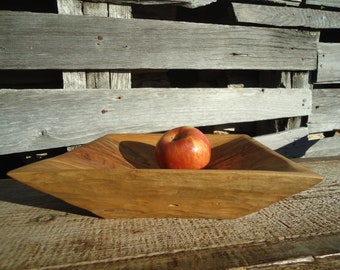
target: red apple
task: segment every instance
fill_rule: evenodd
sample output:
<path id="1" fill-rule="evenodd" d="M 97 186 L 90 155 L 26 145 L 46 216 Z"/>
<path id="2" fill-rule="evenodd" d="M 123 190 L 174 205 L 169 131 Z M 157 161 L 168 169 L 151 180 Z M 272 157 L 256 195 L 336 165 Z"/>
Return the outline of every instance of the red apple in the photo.
<path id="1" fill-rule="evenodd" d="M 183 126 L 168 131 L 161 137 L 156 145 L 155 153 L 158 164 L 160 168 L 175 169 L 202 169 L 209 164 L 211 156 L 211 146 L 206 136 L 201 131 L 196 128 L 188 126 Z"/>

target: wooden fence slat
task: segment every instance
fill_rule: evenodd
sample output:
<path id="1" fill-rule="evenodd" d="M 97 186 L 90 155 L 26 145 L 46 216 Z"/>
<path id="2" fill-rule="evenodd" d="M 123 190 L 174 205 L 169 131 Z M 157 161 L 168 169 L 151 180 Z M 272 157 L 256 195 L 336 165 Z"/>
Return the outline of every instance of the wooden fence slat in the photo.
<path id="1" fill-rule="evenodd" d="M 226 123 L 243 122 L 273 118 L 289 117 L 310 114 L 312 101 L 310 89 L 301 89 L 265 88 L 190 88 L 186 89 L 168 88 L 140 88 L 138 89 L 79 90 L 73 89 L 69 90 L 51 89 L 0 90 L 0 154 L 10 153 L 78 144 L 87 142 L 108 133 L 139 133 L 160 131 L 183 125 L 201 126 Z"/>
<path id="2" fill-rule="evenodd" d="M 150 5 L 175 5 L 182 6 L 190 8 L 196 8 L 202 6 L 204 6 L 217 1 L 218 0 L 87 0 L 85 1 L 91 2 L 102 3 L 119 4 L 123 4 L 127 5 L 131 4 Z"/>
<path id="3" fill-rule="evenodd" d="M 331 89 L 314 89 L 312 94 L 313 98 L 313 104 L 312 113 L 309 117 L 308 124 L 309 132 L 311 133 L 329 131 L 340 128 L 340 89 L 335 89 L 329 88 Z"/>
<path id="4" fill-rule="evenodd" d="M 318 60 L 317 81 L 319 83 L 340 83 L 340 43 L 318 43 Z"/>
<path id="5" fill-rule="evenodd" d="M 255 24 L 279 26 L 290 27 L 304 27 L 317 29 L 334 28 L 340 28 L 340 17 L 338 12 L 319 10 L 304 8 L 284 7 L 278 6 L 258 5 L 250 4 L 232 3 L 238 22 L 255 23 Z"/>
<path id="6" fill-rule="evenodd" d="M 108 71 L 101 71 L 99 72 L 87 72 L 86 75 L 86 84 L 87 88 L 97 89 L 101 88 L 102 89 L 110 89 L 110 72 Z M 89 16 L 108 17 L 109 15 L 108 4 L 104 3 L 95 3 L 83 2 L 83 12 L 85 16 Z"/>
<path id="7" fill-rule="evenodd" d="M 85 72 L 81 71 L 70 71 L 68 72 L 63 72 L 63 87 L 67 89 L 82 89 L 86 88 L 86 76 Z M 82 2 L 79 0 L 57 0 L 57 6 L 59 15 L 60 14 L 79 15 L 83 15 L 82 6 Z"/>
<path id="8" fill-rule="evenodd" d="M 254 137 L 254 139 L 255 139 L 261 143 L 274 150 L 284 147 L 297 141 L 304 137 L 308 137 L 308 128 L 306 127 L 300 127 L 302 128 L 298 128 L 280 132 L 276 133 L 263 135 Z"/>
<path id="9" fill-rule="evenodd" d="M 340 136 L 336 136 L 332 137 L 324 138 L 318 141 L 313 145 L 306 151 L 305 156 L 307 158 L 317 157 L 321 157 L 340 156 Z"/>
<path id="10" fill-rule="evenodd" d="M 63 81 L 65 89 L 79 89 L 92 88 L 96 89 L 101 88 L 131 88 L 131 73 L 120 71 L 113 71 L 90 72 L 75 71 L 67 72 L 63 72 Z M 104 17 L 123 18 L 131 19 L 132 11 L 130 6 L 116 5 L 110 4 L 81 2 L 78 0 L 57 0 L 59 14 L 81 15 L 98 16 Z"/>
<path id="11" fill-rule="evenodd" d="M 83 15 L 82 8 L 82 4 L 81 0 L 57 0 L 57 5 L 59 14 L 63 14 L 78 15 Z"/>
<path id="12" fill-rule="evenodd" d="M 340 6 L 340 0 L 306 0 L 306 4 L 309 5 L 315 5 L 322 6 L 335 7 L 339 8 Z"/>
<path id="13" fill-rule="evenodd" d="M 131 79 L 131 73 L 127 71 L 120 70 L 116 70 L 114 71 L 110 71 L 109 74 L 110 88 L 113 89 L 127 89 L 131 88 L 132 84 Z M 131 19 L 132 17 L 132 7 L 127 5 L 120 5 L 108 4 L 108 13 L 109 17 L 116 18 Z"/>
<path id="14" fill-rule="evenodd" d="M 102 3 L 123 4 L 130 4 L 151 5 L 164 5 L 166 4 L 182 6 L 189 8 L 195 8 L 207 5 L 215 2 L 218 0 L 86 0 L 84 1 L 91 2 Z M 267 0 L 267 1 L 275 3 L 290 5 L 297 6 L 301 4 L 302 0 Z M 255 1 L 257 0 L 253 0 L 251 1 Z"/>
<path id="15" fill-rule="evenodd" d="M 188 23 L 181 22 L 134 19 L 121 19 L 50 14 L 17 12 L 0 12 L 0 55 L 1 69 L 60 69 L 64 70 L 123 69 L 141 69 L 145 68 L 160 69 L 247 69 L 282 70 L 316 70 L 317 52 L 317 42 L 315 36 L 301 31 L 283 29 Z"/>

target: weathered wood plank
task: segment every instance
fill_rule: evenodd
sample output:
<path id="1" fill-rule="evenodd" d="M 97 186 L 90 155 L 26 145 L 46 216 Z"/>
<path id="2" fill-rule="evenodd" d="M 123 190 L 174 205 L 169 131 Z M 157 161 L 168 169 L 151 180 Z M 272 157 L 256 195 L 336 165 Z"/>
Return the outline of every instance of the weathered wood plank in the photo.
<path id="1" fill-rule="evenodd" d="M 318 60 L 317 81 L 319 83 L 340 83 L 340 43 L 318 43 Z M 340 18 L 340 13 L 339 16 Z"/>
<path id="2" fill-rule="evenodd" d="M 79 15 L 83 15 L 82 8 L 82 4 L 81 0 L 57 0 L 58 13 L 60 14 Z"/>
<path id="3" fill-rule="evenodd" d="M 311 89 L 312 87 L 312 83 L 311 85 L 310 79 L 311 75 L 310 72 L 293 72 L 291 76 L 292 83 L 292 87 L 295 88 L 306 88 Z"/>
<path id="4" fill-rule="evenodd" d="M 316 157 L 321 157 L 340 156 L 340 136 L 336 136 L 328 138 L 324 138 L 319 140 L 308 140 L 309 129 L 306 127 L 302 127 L 294 129 L 271 134 L 253 137 L 258 141 L 272 149 L 287 157 L 292 158 L 296 158 L 303 157 L 307 158 Z"/>
<path id="5" fill-rule="evenodd" d="M 121 71 L 115 72 L 108 71 L 94 72 L 80 72 L 73 71 L 71 72 L 63 72 L 63 76 L 64 88 L 69 89 L 75 88 L 79 89 L 92 88 L 96 89 L 101 88 L 131 88 L 131 73 Z M 132 10 L 130 6 L 116 5 L 101 3 L 91 3 L 68 0 L 57 0 L 59 14 L 84 15 L 119 18 L 131 18 L 132 14 Z"/>
<path id="6" fill-rule="evenodd" d="M 281 4 L 292 6 L 299 6 L 302 2 L 302 0 L 267 0 L 267 2 L 269 2 Z M 257 2 L 261 2 L 258 0 L 252 0 L 250 1 Z"/>
<path id="7" fill-rule="evenodd" d="M 307 149 L 310 147 L 311 143 L 308 142 L 308 127 L 301 127 L 301 116 L 294 117 L 288 118 L 287 125 L 285 128 L 285 131 L 278 132 L 255 137 L 255 139 L 272 149 L 285 156 L 291 158 L 296 158 L 304 156 Z M 289 88 L 293 88 L 290 90 L 294 91 L 295 88 L 302 88 L 311 89 L 311 86 L 309 82 L 309 72 L 282 72 L 281 77 L 281 83 L 284 87 Z"/>
<path id="8" fill-rule="evenodd" d="M 315 5 L 322 6 L 335 7 L 339 8 L 340 6 L 340 0 L 306 0 L 306 4 L 309 5 Z"/>
<path id="9" fill-rule="evenodd" d="M 288 270 L 286 269 L 305 270 L 336 269 L 340 266 L 338 250 L 340 249 L 336 242 L 340 240 L 340 235 L 335 234 L 327 236 L 317 236 L 304 239 L 301 238 L 275 242 L 253 243 L 245 243 L 244 245 L 230 246 L 223 246 L 207 249 L 189 250 L 172 253 L 162 254 L 156 254 L 151 257 L 137 257 L 133 258 L 129 261 L 105 262 L 95 262 L 89 265 L 95 268 L 106 270 L 112 269 L 113 263 L 115 268 L 121 270 L 130 268 L 145 269 L 155 268 L 156 269 L 169 269 L 169 265 L 176 265 L 176 269 L 191 269 L 202 270 L 211 269 L 254 270 L 258 269 L 267 270 Z M 88 269 L 88 265 L 84 266 L 69 266 L 69 270 L 80 269 Z M 330 260 L 323 258 L 328 253 Z M 323 266 L 327 266 L 324 268 L 319 268 Z"/>
<path id="10" fill-rule="evenodd" d="M 309 132 L 311 133 L 329 131 L 340 128 L 340 89 L 313 89 L 313 103 L 312 114 L 309 116 L 308 123 Z"/>
<path id="11" fill-rule="evenodd" d="M 280 132 L 276 133 L 258 136 L 254 137 L 254 139 L 255 139 L 261 143 L 274 150 L 290 145 L 297 141 L 302 139 L 303 137 L 307 137 L 308 135 L 308 128 L 306 127 L 300 127 L 302 128 L 298 128 Z"/>
<path id="12" fill-rule="evenodd" d="M 290 27 L 304 27 L 317 29 L 334 28 L 340 28 L 340 19 L 339 12 L 328 11 L 302 8 L 286 7 L 262 5 L 258 5 L 237 3 L 232 3 L 238 22 L 242 22 L 267 25 Z"/>
<path id="13" fill-rule="evenodd" d="M 310 81 L 311 74 L 310 70 L 306 72 L 291 72 L 291 85 L 293 89 L 296 88 L 301 88 L 312 89 L 312 85 Z M 292 129 L 296 129 L 300 127 L 302 122 L 302 118 L 303 117 L 299 116 L 297 117 L 289 118 L 287 122 L 286 130 Z"/>
<path id="14" fill-rule="evenodd" d="M 160 21 L 136 19 L 118 19 L 83 16 L 73 16 L 50 14 L 36 14 L 21 12 L 0 12 L 0 19 L 0 52 L 1 69 L 61 69 L 65 70 L 86 69 L 137 69 L 141 68 L 168 69 L 184 68 L 189 69 L 243 69 L 312 70 L 316 69 L 317 52 L 316 47 L 316 38 L 311 34 L 294 30 L 190 23 L 167 21 Z"/>
<path id="15" fill-rule="evenodd" d="M 68 89 L 82 89 L 86 88 L 86 76 L 85 72 L 81 71 L 71 71 L 69 72 L 63 72 L 63 88 Z M 79 0 L 57 0 L 57 6 L 59 15 L 60 14 L 79 15 L 83 15 L 82 6 L 82 2 Z"/>
<path id="16" fill-rule="evenodd" d="M 207 5 L 215 2 L 218 0 L 84 0 L 90 2 L 104 3 L 123 4 L 131 4 L 152 5 L 175 5 L 182 6 L 190 8 L 195 8 Z M 296 6 L 300 5 L 302 0 L 266 0 L 269 2 L 277 3 L 281 4 L 292 5 Z M 255 2 L 258 0 L 250 0 Z"/>
<path id="17" fill-rule="evenodd" d="M 132 7 L 127 5 L 119 5 L 109 4 L 108 8 L 109 10 L 109 17 L 115 18 L 119 18 L 130 19 L 132 18 Z"/>
<path id="18" fill-rule="evenodd" d="M 111 88 L 110 85 L 110 75 L 109 71 L 101 71 L 99 72 L 87 72 L 86 75 L 86 84 L 87 88 L 92 89 L 107 89 Z M 83 2 L 83 12 L 85 16 L 89 16 L 108 17 L 109 15 L 108 4 L 104 3 L 95 3 Z"/>
<path id="19" fill-rule="evenodd" d="M 131 4 L 150 5 L 175 5 L 182 6 L 190 8 L 196 8 L 202 6 L 204 6 L 217 1 L 218 0 L 87 0 L 85 1 L 92 2 L 101 3 L 122 4 L 126 5 L 127 4 Z"/>
<path id="20" fill-rule="evenodd" d="M 199 126 L 287 117 L 310 114 L 312 101 L 310 89 L 274 89 L 254 88 L 236 89 L 206 88 L 176 89 L 139 88 L 141 89 L 103 90 L 45 90 L 41 89 L 11 90 L 1 90 L 0 95 L 1 112 L 0 117 L 0 154 L 56 147 L 84 143 L 109 133 L 140 133 L 166 130 L 176 126 L 185 125 Z"/>
<path id="21" fill-rule="evenodd" d="M 131 80 L 131 73 L 126 71 L 118 70 L 114 70 L 116 71 L 110 71 L 109 74 L 110 88 L 115 89 L 127 89 L 131 88 L 132 83 Z M 108 16 L 114 18 L 131 19 L 132 17 L 132 7 L 127 5 L 120 5 L 108 4 Z"/>
<path id="22" fill-rule="evenodd" d="M 319 157 L 336 156 L 340 156 L 340 136 L 333 136 L 335 137 L 324 138 L 316 142 L 306 151 L 305 156 L 305 157 L 309 158 L 314 157 Z"/>
<path id="23" fill-rule="evenodd" d="M 63 72 L 63 87 L 66 89 L 82 89 L 86 88 L 86 73 L 81 71 L 77 72 L 78 71 L 73 71 L 68 72 Z"/>

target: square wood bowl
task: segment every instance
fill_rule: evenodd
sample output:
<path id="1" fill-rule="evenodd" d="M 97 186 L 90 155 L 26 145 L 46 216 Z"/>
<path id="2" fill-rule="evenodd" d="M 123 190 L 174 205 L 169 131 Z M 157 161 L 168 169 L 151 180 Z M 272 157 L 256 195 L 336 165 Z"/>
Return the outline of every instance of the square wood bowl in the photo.
<path id="1" fill-rule="evenodd" d="M 36 189 L 54 196 L 74 205 L 87 210 L 102 218 L 163 217 L 192 218 L 206 218 L 229 219 L 241 217 L 259 210 L 287 197 L 309 188 L 322 180 L 321 176 L 290 160 L 273 151 L 246 135 L 207 135 L 212 147 L 212 156 L 210 164 L 203 170 L 183 170 L 159 169 L 154 154 L 156 143 L 162 134 L 111 134 L 80 147 L 70 152 L 16 169 L 8 173 L 9 176 Z"/>

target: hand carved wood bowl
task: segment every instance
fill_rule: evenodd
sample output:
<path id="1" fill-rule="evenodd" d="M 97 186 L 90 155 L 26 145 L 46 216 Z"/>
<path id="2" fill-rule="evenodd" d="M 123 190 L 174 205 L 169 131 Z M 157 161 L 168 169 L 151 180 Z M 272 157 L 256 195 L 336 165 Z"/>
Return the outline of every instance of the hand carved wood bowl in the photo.
<path id="1" fill-rule="evenodd" d="M 229 219 L 241 217 L 259 210 L 287 197 L 309 188 L 322 180 L 321 176 L 290 160 L 269 149 L 246 135 L 207 135 L 212 147 L 212 159 L 207 168 L 202 170 L 183 170 L 159 169 L 154 154 L 155 146 L 161 134 L 114 134 L 105 136 L 97 140 L 62 155 L 25 166 L 9 172 L 9 176 L 38 190 L 52 195 L 78 207 L 86 209 L 103 218 L 152 217 L 207 218 Z"/>

